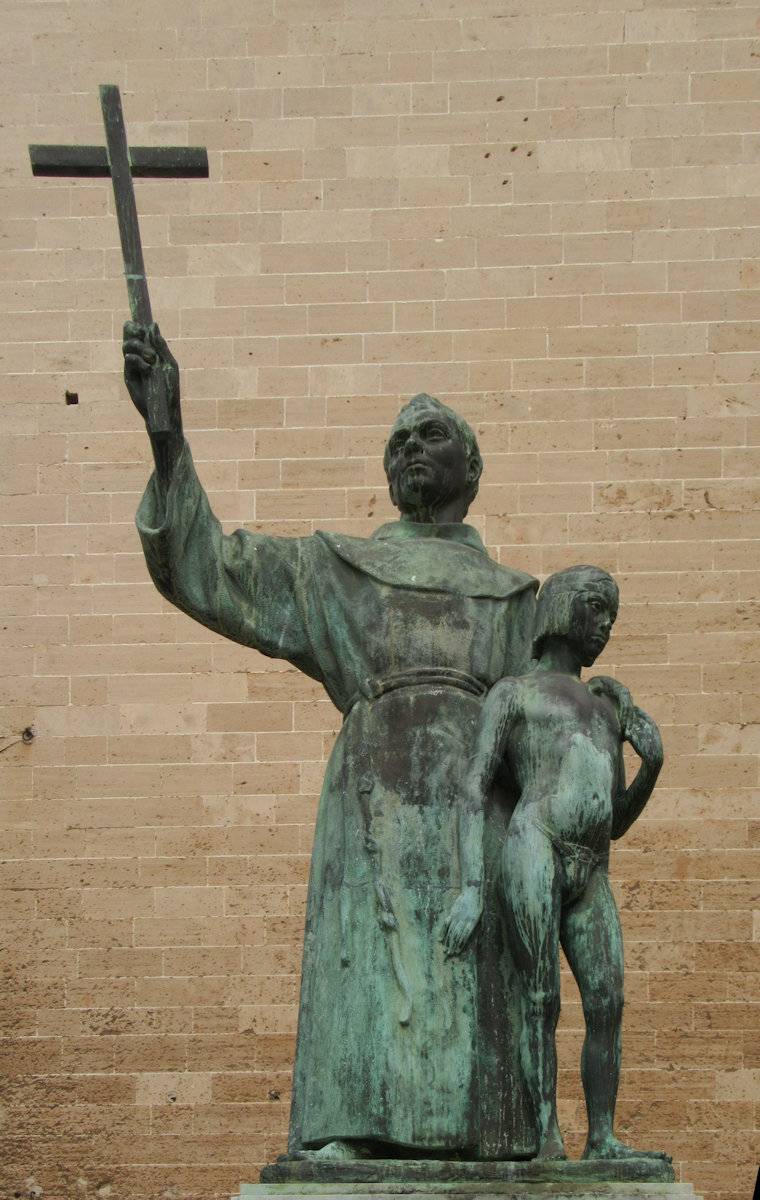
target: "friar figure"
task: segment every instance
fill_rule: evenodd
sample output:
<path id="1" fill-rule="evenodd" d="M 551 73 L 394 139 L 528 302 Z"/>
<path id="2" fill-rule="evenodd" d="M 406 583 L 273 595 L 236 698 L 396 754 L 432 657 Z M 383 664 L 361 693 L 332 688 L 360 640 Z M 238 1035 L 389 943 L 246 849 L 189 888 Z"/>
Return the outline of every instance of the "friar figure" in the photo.
<path id="1" fill-rule="evenodd" d="M 491 561 L 475 529 L 463 522 L 483 468 L 474 433 L 453 411 L 423 393 L 401 410 L 384 453 L 391 496 L 401 515 L 366 539 L 324 532 L 296 539 L 222 530 L 200 485 L 181 428 L 178 368 L 156 327 L 125 326 L 125 378 L 136 407 L 145 416 L 148 387 L 165 386 L 172 425 L 170 439 L 154 443 L 155 470 L 136 517 L 148 566 L 158 590 L 181 610 L 226 637 L 293 664 L 320 682 L 345 719 L 327 766 L 316 823 L 308 896 L 289 1154 L 345 1158 L 374 1154 L 526 1158 L 536 1147 L 519 1068 L 519 1009 L 497 917 L 487 895 L 480 936 L 453 950 L 451 941 L 465 914 L 480 912 L 486 887 L 476 819 L 460 803 L 483 696 L 498 679 L 523 672 L 529 659 L 536 580 Z M 497 863 L 509 808 L 493 800 L 486 819 L 486 861 Z"/>
<path id="2" fill-rule="evenodd" d="M 528 675 L 500 680 L 489 693 L 482 712 L 474 766 L 468 782 L 466 806 L 475 815 L 498 770 L 506 764 L 520 792 L 502 854 L 502 887 L 510 948 L 520 981 L 523 1015 L 521 1063 L 536 1122 L 539 1159 L 566 1159 L 557 1117 L 555 1032 L 560 1008 L 559 945 L 563 948 L 579 987 L 586 1025 L 581 1067 L 589 1124 L 585 1159 L 666 1158 L 662 1153 L 635 1151 L 613 1137 L 613 1120 L 620 1073 L 623 996 L 623 949 L 619 919 L 608 876 L 610 841 L 621 837 L 641 813 L 651 795 L 663 761 L 662 742 L 655 722 L 632 702 L 628 689 L 603 675 L 582 683 L 581 668 L 591 666 L 607 644 L 618 609 L 618 589 L 610 574 L 597 568 L 580 565 L 558 572 L 545 582 L 539 594 L 533 640 L 534 663 Z M 629 742 L 641 760 L 640 772 L 626 789 L 622 753 L 623 742 Z M 472 923 L 462 919 L 452 949 L 467 941 Z"/>

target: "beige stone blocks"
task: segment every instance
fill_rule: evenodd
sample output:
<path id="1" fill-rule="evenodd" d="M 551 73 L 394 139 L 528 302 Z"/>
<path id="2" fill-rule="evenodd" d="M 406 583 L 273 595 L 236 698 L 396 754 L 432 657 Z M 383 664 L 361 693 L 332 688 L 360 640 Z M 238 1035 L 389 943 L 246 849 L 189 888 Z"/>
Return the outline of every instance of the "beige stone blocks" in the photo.
<path id="1" fill-rule="evenodd" d="M 119 82 L 132 144 L 206 144 L 212 178 L 135 183 L 154 311 L 182 366 L 185 421 L 201 476 L 223 526 L 292 537 L 327 528 L 364 536 L 394 515 L 380 463 L 386 432 L 403 399 L 425 389 L 460 410 L 475 427 L 487 467 L 471 518 L 496 559 L 540 576 L 579 560 L 610 568 L 622 585 L 621 617 L 599 670 L 622 678 L 662 728 L 668 762 L 648 810 L 611 858 L 625 932 L 628 1001 L 618 1122 L 622 1136 L 669 1149 L 681 1178 L 711 1200 L 746 1200 L 756 1179 L 760 1094 L 760 822 L 757 807 L 760 696 L 757 631 L 760 326 L 757 12 L 743 3 L 558 3 L 426 0 L 411 10 L 404 0 L 264 0 L 108 5 L 4 3 L 0 293 L 3 314 L 2 637 L 0 773 L 3 859 L 0 911 L 8 983 L 0 1042 L 9 1117 L 0 1154 L 3 1192 L 50 1196 L 228 1196 L 285 1146 L 309 854 L 321 779 L 340 718 L 315 681 L 207 632 L 172 610 L 149 583 L 132 518 L 151 466 L 149 449 L 120 381 L 119 339 L 127 301 L 108 181 L 32 178 L 27 142 L 102 143 L 96 84 Z M 567 974 L 559 1041 L 564 1121 L 572 1154 L 581 1150 L 585 1120 L 578 1074 L 583 1017 Z"/>

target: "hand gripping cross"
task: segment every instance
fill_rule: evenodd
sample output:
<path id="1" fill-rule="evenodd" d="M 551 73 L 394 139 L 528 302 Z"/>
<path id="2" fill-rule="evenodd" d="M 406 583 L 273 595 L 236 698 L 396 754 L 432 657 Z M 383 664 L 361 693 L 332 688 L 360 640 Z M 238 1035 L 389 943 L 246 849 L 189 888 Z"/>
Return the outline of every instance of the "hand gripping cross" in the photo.
<path id="1" fill-rule="evenodd" d="M 137 177 L 209 177 L 207 153 L 205 147 L 128 147 L 119 89 L 116 85 L 100 85 L 100 98 L 107 146 L 29 145 L 33 174 L 64 176 L 110 176 L 112 180 L 131 315 L 134 322 L 148 327 L 153 321 L 145 271 L 132 178 Z M 148 427 L 152 436 L 160 441 L 168 438 L 170 427 L 165 392 L 160 378 L 151 379 L 148 400 Z"/>

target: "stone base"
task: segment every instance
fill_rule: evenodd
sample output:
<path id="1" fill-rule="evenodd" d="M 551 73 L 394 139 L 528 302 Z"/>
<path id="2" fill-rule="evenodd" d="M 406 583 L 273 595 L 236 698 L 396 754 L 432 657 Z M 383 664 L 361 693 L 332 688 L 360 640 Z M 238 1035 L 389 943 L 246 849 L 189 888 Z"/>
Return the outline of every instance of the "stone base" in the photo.
<path id="1" fill-rule="evenodd" d="M 293 1185 L 314 1184 L 334 1185 L 381 1184 L 390 1192 L 396 1187 L 401 1191 L 418 1190 L 421 1184 L 437 1187 L 442 1184 L 450 1185 L 496 1183 L 508 1185 L 543 1183 L 673 1183 L 674 1173 L 671 1161 L 641 1156 L 627 1159 L 598 1161 L 453 1161 L 434 1159 L 362 1159 L 347 1161 L 281 1159 L 261 1170 L 261 1184 Z"/>
<path id="2" fill-rule="evenodd" d="M 361 1197 L 383 1200 L 404 1196 L 411 1200 L 467 1200 L 476 1196 L 483 1200 L 698 1200 L 690 1184 L 675 1184 L 672 1164 L 659 1160 L 640 1158 L 610 1162 L 451 1162 L 435 1160 L 361 1160 L 350 1162 L 303 1162 L 283 1160 L 262 1170 L 260 1184 L 243 1184 L 235 1200 L 270 1200 L 297 1195 L 312 1197 L 316 1200 L 352 1200 Z"/>
<path id="3" fill-rule="evenodd" d="M 581 1181 L 577 1179 L 563 1182 L 466 1180 L 434 1183 L 429 1182 L 327 1183 L 294 1183 L 241 1185 L 240 1193 L 231 1200 L 281 1200 L 285 1197 L 296 1196 L 312 1197 L 316 1200 L 393 1200 L 401 1195 L 410 1200 L 488 1200 L 698 1200 L 691 1185 L 662 1182 Z"/>

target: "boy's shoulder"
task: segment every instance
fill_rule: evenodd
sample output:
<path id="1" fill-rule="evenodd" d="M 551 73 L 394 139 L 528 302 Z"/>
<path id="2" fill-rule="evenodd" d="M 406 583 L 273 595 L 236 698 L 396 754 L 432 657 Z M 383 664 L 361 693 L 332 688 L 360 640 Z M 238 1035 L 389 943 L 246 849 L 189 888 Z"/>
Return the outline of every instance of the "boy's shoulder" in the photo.
<path id="1" fill-rule="evenodd" d="M 490 704 L 502 707 L 529 701 L 530 697 L 544 696 L 576 686 L 580 683 L 570 675 L 553 674 L 530 670 L 526 673 L 518 676 L 506 676 L 498 680 L 491 688 L 488 694 Z"/>
<path id="2" fill-rule="evenodd" d="M 540 670 L 533 664 L 524 674 L 516 676 L 505 676 L 492 685 L 489 694 L 499 691 L 510 692 L 528 688 L 546 690 L 567 684 L 574 687 L 588 688 L 588 684 L 574 676 L 572 672 Z"/>
<path id="3" fill-rule="evenodd" d="M 500 700 L 504 700 L 519 692 L 529 678 L 529 674 L 520 676 L 505 676 L 496 681 L 489 690 L 488 695 L 488 699 Z"/>
<path id="4" fill-rule="evenodd" d="M 572 703 L 591 701 L 615 702 L 619 690 L 624 690 L 615 681 L 602 676 L 585 682 L 570 672 L 554 672 L 532 670 L 523 675 L 503 677 L 494 684 L 487 695 L 492 705 L 504 706 L 530 702 L 531 697 L 543 701 L 554 698 L 559 702 Z"/>

